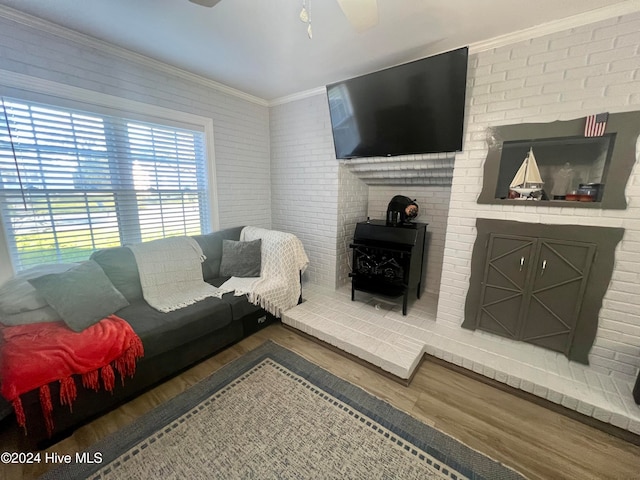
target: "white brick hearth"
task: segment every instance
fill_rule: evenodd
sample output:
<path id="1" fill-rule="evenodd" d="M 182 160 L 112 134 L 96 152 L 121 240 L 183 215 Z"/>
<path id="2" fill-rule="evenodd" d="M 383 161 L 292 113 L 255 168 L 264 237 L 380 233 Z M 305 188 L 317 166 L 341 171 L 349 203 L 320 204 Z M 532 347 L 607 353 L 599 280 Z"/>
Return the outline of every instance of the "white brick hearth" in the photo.
<path id="1" fill-rule="evenodd" d="M 631 382 L 597 372 L 569 360 L 561 354 L 524 343 L 511 341 L 479 331 L 474 332 L 442 323 L 436 323 L 437 296 L 424 292 L 421 299 L 410 303 L 407 316 L 402 316 L 400 303 L 357 292 L 355 303 L 350 300 L 350 285 L 336 291 L 308 284 L 304 291 L 305 302 L 283 314 L 282 322 L 362 359 L 402 379 L 409 379 L 425 353 L 546 399 L 606 423 L 640 434 L 640 407 L 633 402 Z"/>

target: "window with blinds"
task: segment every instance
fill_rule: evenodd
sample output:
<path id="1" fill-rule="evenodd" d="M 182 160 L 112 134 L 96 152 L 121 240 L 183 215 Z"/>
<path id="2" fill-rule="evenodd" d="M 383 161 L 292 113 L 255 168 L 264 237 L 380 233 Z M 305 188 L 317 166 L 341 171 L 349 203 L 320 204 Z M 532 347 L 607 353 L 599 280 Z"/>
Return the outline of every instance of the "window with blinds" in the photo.
<path id="1" fill-rule="evenodd" d="M 177 235 L 195 235 L 209 230 L 208 198 L 204 133 L 151 123 L 51 106 L 3 97 L 0 112 L 0 209 L 10 253 L 16 272 L 40 263 L 68 262 L 87 259 L 93 250 Z"/>

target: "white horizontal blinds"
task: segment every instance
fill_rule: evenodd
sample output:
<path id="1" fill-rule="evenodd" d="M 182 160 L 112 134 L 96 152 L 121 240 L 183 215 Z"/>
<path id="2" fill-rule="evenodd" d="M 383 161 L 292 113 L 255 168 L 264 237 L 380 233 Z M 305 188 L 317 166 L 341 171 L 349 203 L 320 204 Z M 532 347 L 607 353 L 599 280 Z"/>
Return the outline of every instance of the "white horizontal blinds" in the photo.
<path id="1" fill-rule="evenodd" d="M 128 122 L 127 129 L 134 186 L 137 200 L 137 216 L 140 226 L 141 240 L 145 241 L 168 236 L 199 234 L 202 230 L 201 219 L 210 217 L 206 211 L 206 184 L 204 166 L 200 160 L 204 157 L 204 135 L 197 132 L 179 131 L 169 128 L 136 122 Z"/>
<path id="2" fill-rule="evenodd" d="M 174 235 L 196 234 L 208 229 L 207 193 L 203 134 L 154 124 L 4 98 L 3 102 L 6 115 L 0 110 L 0 201 L 9 248 L 16 270 L 21 270 L 35 264 L 86 259 L 94 249 Z"/>

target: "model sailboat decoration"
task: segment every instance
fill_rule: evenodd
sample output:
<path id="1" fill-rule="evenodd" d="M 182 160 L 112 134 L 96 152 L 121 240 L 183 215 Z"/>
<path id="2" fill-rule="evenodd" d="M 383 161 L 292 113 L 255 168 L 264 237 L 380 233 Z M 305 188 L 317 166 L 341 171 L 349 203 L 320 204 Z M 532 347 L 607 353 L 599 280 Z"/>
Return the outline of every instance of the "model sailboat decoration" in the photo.
<path id="1" fill-rule="evenodd" d="M 542 191 L 544 183 L 541 177 L 535 157 L 531 147 L 520 167 L 511 183 L 509 188 L 522 196 L 519 198 L 534 198 L 533 194 Z"/>

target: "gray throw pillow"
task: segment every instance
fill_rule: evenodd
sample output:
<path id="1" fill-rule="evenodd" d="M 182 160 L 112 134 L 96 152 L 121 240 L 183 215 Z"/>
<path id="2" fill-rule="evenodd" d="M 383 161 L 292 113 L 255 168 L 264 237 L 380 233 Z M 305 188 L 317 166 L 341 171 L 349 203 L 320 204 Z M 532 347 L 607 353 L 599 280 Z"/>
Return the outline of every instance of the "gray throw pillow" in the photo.
<path id="1" fill-rule="evenodd" d="M 103 270 L 112 283 L 115 288 L 130 302 L 143 298 L 143 296 L 139 273 L 136 261 L 132 251 L 127 247 L 114 247 L 95 251 L 91 256 L 89 260 L 94 260 Z"/>
<path id="2" fill-rule="evenodd" d="M 64 264 L 48 264 L 40 265 L 30 268 L 19 273 L 3 284 L 0 288 L 0 314 L 11 315 L 42 309 L 48 305 L 45 299 L 40 295 L 37 292 L 28 280 L 49 274 L 60 273 L 64 272 L 77 265 L 77 263 L 68 263 Z"/>
<path id="3" fill-rule="evenodd" d="M 223 240 L 222 247 L 222 256 L 220 270 L 220 276 L 251 277 L 259 277 L 261 269 L 261 239 L 246 242 L 227 240 Z"/>
<path id="4" fill-rule="evenodd" d="M 89 260 L 64 273 L 44 275 L 29 281 L 72 330 L 79 332 L 96 323 L 103 318 L 130 304 L 113 285 L 100 266 L 94 260 Z"/>

